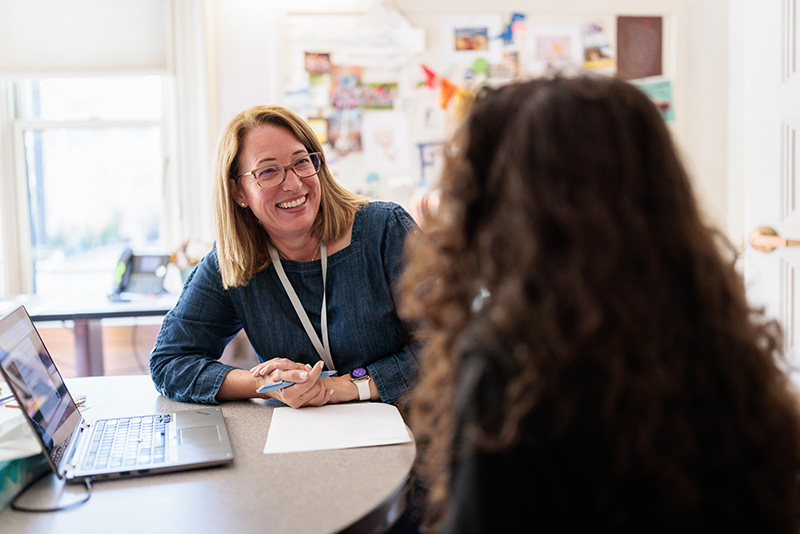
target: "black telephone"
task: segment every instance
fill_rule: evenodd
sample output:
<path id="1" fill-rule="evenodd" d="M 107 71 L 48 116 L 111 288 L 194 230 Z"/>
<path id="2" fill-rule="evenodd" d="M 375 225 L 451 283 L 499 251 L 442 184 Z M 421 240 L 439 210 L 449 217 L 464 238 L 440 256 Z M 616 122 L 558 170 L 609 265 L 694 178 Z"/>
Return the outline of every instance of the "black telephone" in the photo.
<path id="1" fill-rule="evenodd" d="M 114 289 L 111 296 L 121 300 L 120 293 L 138 293 L 143 294 L 164 292 L 164 278 L 166 274 L 166 268 L 170 259 L 170 255 L 135 255 L 130 248 L 126 248 L 117 263 L 114 273 Z"/>

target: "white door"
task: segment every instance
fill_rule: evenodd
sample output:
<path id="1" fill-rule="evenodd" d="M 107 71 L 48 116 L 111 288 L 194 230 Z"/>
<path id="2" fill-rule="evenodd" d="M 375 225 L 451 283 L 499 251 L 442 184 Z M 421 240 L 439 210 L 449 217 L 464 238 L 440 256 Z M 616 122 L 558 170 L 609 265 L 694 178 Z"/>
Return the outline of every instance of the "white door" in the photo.
<path id="1" fill-rule="evenodd" d="M 742 0 L 734 12 L 734 17 L 743 17 L 732 26 L 739 24 L 744 33 L 741 59 L 732 57 L 731 62 L 742 61 L 743 83 L 743 172 L 745 195 L 745 230 L 748 234 L 757 227 L 766 226 L 775 230 L 781 237 L 800 240 L 800 74 L 798 60 L 800 53 L 800 38 L 798 24 L 800 13 L 800 0 Z M 745 276 L 748 298 L 752 304 L 764 306 L 771 317 L 778 319 L 784 327 L 787 353 L 800 357 L 800 351 L 796 347 L 800 334 L 800 246 L 785 247 L 762 253 L 748 244 L 745 254 Z"/>

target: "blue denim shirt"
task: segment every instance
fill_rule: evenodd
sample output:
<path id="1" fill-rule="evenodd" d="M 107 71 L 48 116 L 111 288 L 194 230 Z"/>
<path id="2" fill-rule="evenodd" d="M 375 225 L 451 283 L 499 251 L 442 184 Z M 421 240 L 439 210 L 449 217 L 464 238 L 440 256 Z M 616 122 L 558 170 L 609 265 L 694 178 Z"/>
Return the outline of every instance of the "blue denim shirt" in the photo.
<path id="1" fill-rule="evenodd" d="M 218 404 L 215 397 L 227 373 L 234 368 L 218 361 L 226 345 L 243 327 L 260 362 L 279 357 L 312 365 L 320 359 L 305 331 L 272 265 L 257 274 L 244 286 L 223 290 L 215 246 L 187 278 L 177 304 L 165 317 L 150 359 L 151 376 L 158 390 L 172 400 Z M 327 276 L 327 306 L 329 341 L 333 362 L 341 375 L 357 367 L 367 367 L 383 402 L 394 403 L 413 386 L 417 367 L 418 346 L 411 344 L 407 328 L 397 315 L 394 286 L 402 270 L 403 245 L 406 237 L 417 225 L 401 206 L 388 202 L 373 202 L 356 211 L 350 246 L 329 256 Z M 282 266 L 319 336 L 322 299 L 321 261 L 297 262 L 282 259 Z"/>

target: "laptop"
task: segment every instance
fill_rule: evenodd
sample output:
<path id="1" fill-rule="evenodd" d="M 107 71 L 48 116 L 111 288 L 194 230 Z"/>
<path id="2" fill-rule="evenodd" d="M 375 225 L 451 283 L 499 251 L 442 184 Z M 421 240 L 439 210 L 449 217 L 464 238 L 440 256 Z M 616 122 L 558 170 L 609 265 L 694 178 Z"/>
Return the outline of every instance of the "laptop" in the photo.
<path id="1" fill-rule="evenodd" d="M 145 414 L 141 416 L 104 419 L 89 421 L 84 419 L 24 306 L 20 306 L 0 320 L 0 371 L 41 444 L 45 457 L 58 478 L 71 482 L 129 477 L 227 464 L 233 460 L 233 453 L 220 407 L 207 406 L 171 413 Z"/>

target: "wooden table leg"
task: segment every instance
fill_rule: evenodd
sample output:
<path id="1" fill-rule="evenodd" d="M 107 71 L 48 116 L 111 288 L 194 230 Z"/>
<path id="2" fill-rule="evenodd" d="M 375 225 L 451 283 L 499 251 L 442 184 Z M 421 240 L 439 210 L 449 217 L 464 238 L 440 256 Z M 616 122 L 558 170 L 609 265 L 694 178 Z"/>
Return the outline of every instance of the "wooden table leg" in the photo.
<path id="1" fill-rule="evenodd" d="M 76 372 L 77 376 L 100 376 L 104 375 L 102 336 L 102 327 L 100 319 L 78 319 L 74 321 L 74 328 L 76 356 Z"/>

